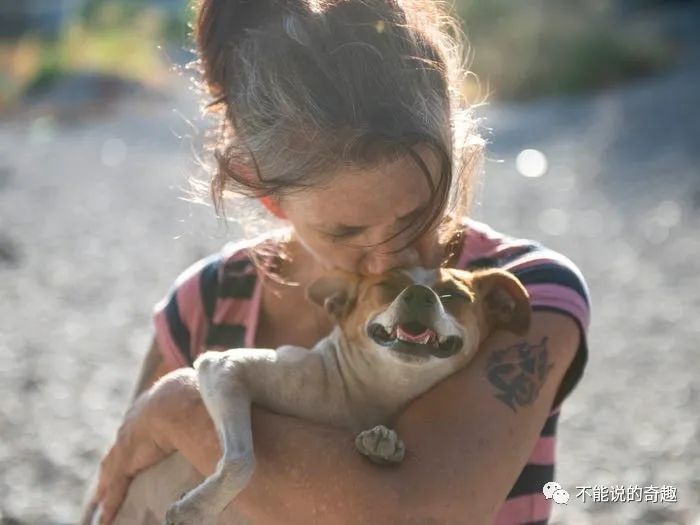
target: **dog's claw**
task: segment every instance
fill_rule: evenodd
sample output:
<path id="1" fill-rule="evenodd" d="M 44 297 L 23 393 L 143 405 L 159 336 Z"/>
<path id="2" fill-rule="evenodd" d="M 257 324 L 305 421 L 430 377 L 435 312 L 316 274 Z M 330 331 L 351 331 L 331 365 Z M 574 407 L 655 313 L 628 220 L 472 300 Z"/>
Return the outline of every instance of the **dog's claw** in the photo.
<path id="1" fill-rule="evenodd" d="M 375 463 L 383 465 L 400 463 L 403 459 L 405 454 L 405 446 L 402 440 L 399 439 L 395 431 L 388 428 L 382 425 L 378 425 L 371 429 L 361 432 L 356 436 L 355 445 L 358 451 Z"/>

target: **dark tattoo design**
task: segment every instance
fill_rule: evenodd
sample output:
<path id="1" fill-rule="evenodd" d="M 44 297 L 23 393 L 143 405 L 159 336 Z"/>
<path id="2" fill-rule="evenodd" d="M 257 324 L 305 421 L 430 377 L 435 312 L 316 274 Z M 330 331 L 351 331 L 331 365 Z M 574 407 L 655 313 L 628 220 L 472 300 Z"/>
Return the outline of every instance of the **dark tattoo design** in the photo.
<path id="1" fill-rule="evenodd" d="M 549 361 L 547 342 L 548 338 L 545 336 L 539 344 L 530 344 L 524 341 L 494 352 L 490 356 L 486 365 L 487 377 L 497 391 L 495 396 L 516 412 L 516 406 L 524 406 L 532 404 L 537 397 L 540 389 L 553 365 Z"/>

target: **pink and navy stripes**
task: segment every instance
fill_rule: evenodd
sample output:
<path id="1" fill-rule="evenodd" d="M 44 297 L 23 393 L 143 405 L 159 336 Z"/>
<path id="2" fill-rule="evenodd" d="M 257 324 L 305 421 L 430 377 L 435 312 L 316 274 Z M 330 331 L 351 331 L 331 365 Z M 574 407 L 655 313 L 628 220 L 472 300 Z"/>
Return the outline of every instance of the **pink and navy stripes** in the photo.
<path id="1" fill-rule="evenodd" d="M 587 361 L 587 332 L 590 321 L 590 294 L 584 278 L 575 264 L 565 256 L 535 241 L 507 236 L 476 220 L 464 218 L 465 236 L 458 267 L 469 270 L 496 267 L 506 269 L 516 275 L 528 291 L 533 309 L 555 311 L 572 317 L 580 328 L 581 340 L 578 351 L 558 390 L 549 416 L 525 466 L 510 491 L 495 519 L 494 525 L 534 524 L 547 523 L 551 510 L 551 501 L 544 498 L 541 486 L 554 479 L 557 424 L 562 403 L 579 381 Z M 191 365 L 198 354 L 205 349 L 222 349 L 238 347 L 254 347 L 262 286 L 255 267 L 246 249 L 264 238 L 228 243 L 221 251 L 195 263 L 181 274 L 167 295 L 154 308 L 154 318 L 156 339 L 166 361 L 173 369 Z"/>
<path id="2" fill-rule="evenodd" d="M 194 360 L 204 349 L 229 348 L 250 346 L 247 334 L 252 332 L 252 320 L 256 320 L 258 278 L 253 263 L 245 252 L 246 243 L 231 243 L 220 252 L 197 262 L 180 275 L 166 297 L 156 305 L 154 315 L 157 339 L 165 360 L 171 367 L 191 366 Z"/>

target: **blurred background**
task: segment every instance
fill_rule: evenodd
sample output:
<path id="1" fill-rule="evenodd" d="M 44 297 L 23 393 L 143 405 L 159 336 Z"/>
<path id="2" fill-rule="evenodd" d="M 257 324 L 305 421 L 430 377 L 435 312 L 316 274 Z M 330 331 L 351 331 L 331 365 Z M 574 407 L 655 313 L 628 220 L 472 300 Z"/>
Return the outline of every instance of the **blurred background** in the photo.
<path id="1" fill-rule="evenodd" d="M 584 378 L 565 405 L 560 422 L 556 481 L 573 494 L 567 506 L 554 508 L 554 524 L 700 524 L 700 389 L 698 385 L 700 321 L 698 262 L 700 250 L 700 1 L 632 0 L 457 0 L 455 6 L 471 43 L 476 80 L 463 87 L 477 99 L 487 93 L 489 104 L 479 108 L 489 143 L 489 158 L 472 216 L 512 235 L 535 239 L 570 257 L 582 270 L 592 292 L 592 322 L 589 333 L 590 360 Z M 0 0 L 0 451 L 0 524 L 74 524 L 85 488 L 106 446 L 113 440 L 151 335 L 151 309 L 186 266 L 242 233 L 235 225 L 225 229 L 214 217 L 213 209 L 184 200 L 188 177 L 195 173 L 207 122 L 200 116 L 196 91 L 184 66 L 191 59 L 186 0 Z M 582 485 L 670 485 L 677 489 L 677 503 L 583 502 L 572 497 Z"/>

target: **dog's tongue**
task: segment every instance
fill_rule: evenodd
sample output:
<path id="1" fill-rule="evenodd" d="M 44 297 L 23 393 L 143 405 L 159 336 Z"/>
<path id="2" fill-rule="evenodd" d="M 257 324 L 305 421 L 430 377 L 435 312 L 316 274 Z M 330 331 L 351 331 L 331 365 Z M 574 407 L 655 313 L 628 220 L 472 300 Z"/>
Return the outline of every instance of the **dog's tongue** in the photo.
<path id="1" fill-rule="evenodd" d="M 431 329 L 426 327 L 419 333 L 412 333 L 400 325 L 397 325 L 397 337 L 402 340 L 409 342 L 418 343 L 424 344 L 428 342 L 433 333 Z"/>

